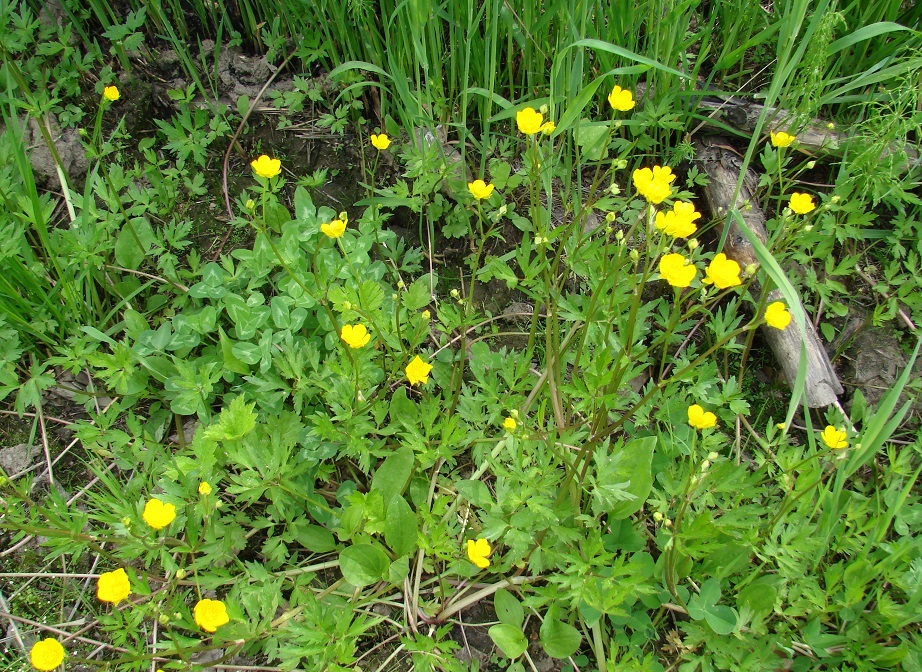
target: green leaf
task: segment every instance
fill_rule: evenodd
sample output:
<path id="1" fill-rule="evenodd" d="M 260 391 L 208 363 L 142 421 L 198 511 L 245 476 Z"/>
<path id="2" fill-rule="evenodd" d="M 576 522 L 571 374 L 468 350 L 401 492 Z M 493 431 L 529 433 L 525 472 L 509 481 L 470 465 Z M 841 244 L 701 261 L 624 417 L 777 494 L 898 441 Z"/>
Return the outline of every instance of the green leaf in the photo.
<path id="1" fill-rule="evenodd" d="M 632 440 L 608 456 L 597 457 L 598 467 L 593 495 L 595 505 L 607 509 L 608 516 L 614 519 L 624 519 L 636 512 L 642 507 L 652 488 L 652 458 L 657 439 L 651 436 Z"/>
<path id="2" fill-rule="evenodd" d="M 387 554 L 378 546 L 368 543 L 361 543 L 350 546 L 340 553 L 340 568 L 345 579 L 351 584 L 357 587 L 362 587 L 376 583 L 387 576 L 390 564 Z"/>
<path id="3" fill-rule="evenodd" d="M 461 480 L 456 483 L 456 489 L 458 494 L 476 506 L 485 509 L 490 508 L 493 504 L 493 499 L 487 486 L 481 480 Z"/>
<path id="4" fill-rule="evenodd" d="M 392 498 L 403 493 L 412 475 L 415 458 L 414 451 L 409 447 L 403 446 L 385 459 L 376 471 L 372 479 L 371 490 L 379 492 L 386 504 Z"/>
<path id="5" fill-rule="evenodd" d="M 417 427 L 418 423 L 418 407 L 413 401 L 409 400 L 405 387 L 399 387 L 393 394 L 391 398 L 390 409 L 390 419 L 392 424 L 396 423 L 407 429 L 413 429 Z"/>
<path id="6" fill-rule="evenodd" d="M 595 161 L 600 160 L 603 156 L 605 152 L 606 146 L 605 140 L 608 136 L 609 130 L 609 123 L 591 123 L 585 120 L 580 125 L 575 128 L 574 136 L 577 143 L 582 149 L 583 156 L 587 159 Z"/>
<path id="7" fill-rule="evenodd" d="M 416 547 L 418 528 L 417 518 L 413 510 L 402 496 L 397 495 L 390 499 L 386 507 L 384 537 L 387 544 L 398 558 L 412 552 Z"/>
<path id="8" fill-rule="evenodd" d="M 132 270 L 138 269 L 155 241 L 155 237 L 150 225 L 145 219 L 138 217 L 124 223 L 116 239 L 114 250 L 115 258 L 118 264 Z"/>
<path id="9" fill-rule="evenodd" d="M 318 553 L 326 553 L 336 549 L 336 544 L 335 539 L 332 533 L 322 526 L 307 523 L 302 520 L 296 520 L 291 523 L 290 527 L 294 532 L 294 537 L 295 541 L 311 552 Z"/>
<path id="10" fill-rule="evenodd" d="M 572 655 L 578 650 L 582 640 L 581 635 L 577 629 L 571 625 L 560 620 L 549 613 L 541 626 L 539 634 L 541 643 L 546 653 L 553 658 L 566 658 Z"/>
<path id="11" fill-rule="evenodd" d="M 518 599 L 508 591 L 504 589 L 498 589 L 494 596 L 494 608 L 500 622 L 521 629 L 524 622 L 524 610 Z"/>
<path id="12" fill-rule="evenodd" d="M 222 410 L 217 423 L 210 426 L 205 430 L 206 438 L 221 441 L 235 440 L 243 437 L 255 428 L 257 415 L 253 410 L 255 403 L 247 404 L 242 395 L 237 395 L 230 404 Z"/>
<path id="13" fill-rule="evenodd" d="M 491 638 L 504 655 L 513 659 L 520 657 L 526 651 L 528 644 L 526 636 L 520 627 L 504 624 L 499 624 L 489 628 L 488 633 Z"/>
<path id="14" fill-rule="evenodd" d="M 413 282 L 402 295 L 402 302 L 405 308 L 410 311 L 417 311 L 428 305 L 432 301 L 431 290 L 431 274 L 427 273 Z"/>

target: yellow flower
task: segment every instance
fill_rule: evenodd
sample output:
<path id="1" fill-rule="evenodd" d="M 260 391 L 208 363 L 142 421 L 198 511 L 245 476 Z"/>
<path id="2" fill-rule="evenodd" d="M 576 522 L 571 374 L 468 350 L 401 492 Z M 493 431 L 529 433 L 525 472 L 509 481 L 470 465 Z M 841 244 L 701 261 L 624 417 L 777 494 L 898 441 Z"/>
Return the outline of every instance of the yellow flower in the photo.
<path id="1" fill-rule="evenodd" d="M 636 103 L 633 98 L 631 91 L 616 85 L 608 96 L 608 100 L 613 110 L 620 111 L 628 111 L 634 108 Z"/>
<path id="2" fill-rule="evenodd" d="M 425 384 L 428 382 L 428 378 L 433 366 L 423 361 L 418 355 L 406 366 L 405 371 L 406 375 L 411 385 L 415 385 L 419 383 Z"/>
<path id="3" fill-rule="evenodd" d="M 655 223 L 656 228 L 671 236 L 684 238 L 689 236 L 697 230 L 695 221 L 703 215 L 695 210 L 694 204 L 678 201 L 673 206 L 672 211 L 656 212 Z"/>
<path id="4" fill-rule="evenodd" d="M 797 214 L 807 214 L 816 208 L 811 195 L 796 192 L 791 194 L 789 205 L 792 211 Z"/>
<path id="5" fill-rule="evenodd" d="M 257 175 L 264 178 L 272 178 L 280 174 L 281 170 L 281 163 L 279 159 L 274 159 L 264 154 L 251 162 L 251 166 Z"/>
<path id="6" fill-rule="evenodd" d="M 769 326 L 783 331 L 790 323 L 793 318 L 782 301 L 775 301 L 766 307 L 765 316 L 766 322 Z"/>
<path id="7" fill-rule="evenodd" d="M 370 137 L 371 143 L 374 147 L 380 151 L 386 150 L 392 142 L 386 134 L 383 133 L 378 135 L 372 134 Z"/>
<path id="8" fill-rule="evenodd" d="M 782 131 L 777 132 L 771 131 L 771 142 L 774 147 L 787 147 L 793 143 L 797 137 L 786 132 Z"/>
<path id="9" fill-rule="evenodd" d="M 511 417 L 506 417 L 503 422 L 503 426 L 507 431 L 512 432 L 517 428 L 517 423 L 515 419 Z"/>
<path id="10" fill-rule="evenodd" d="M 543 115 L 532 107 L 527 107 L 516 113 L 516 122 L 519 131 L 527 135 L 534 135 L 542 130 Z"/>
<path id="11" fill-rule="evenodd" d="M 839 429 L 829 424 L 820 435 L 824 443 L 831 449 L 842 449 L 847 448 L 849 444 L 846 439 L 847 433 L 845 429 Z"/>
<path id="12" fill-rule="evenodd" d="M 101 601 L 116 604 L 126 598 L 130 595 L 130 583 L 127 574 L 123 568 L 119 568 L 113 571 L 101 574 L 98 580 L 97 587 L 97 598 Z"/>
<path id="13" fill-rule="evenodd" d="M 467 184 L 468 190 L 475 199 L 479 200 L 488 199 L 494 190 L 494 186 L 492 183 L 486 184 L 482 179 L 478 179 Z"/>
<path id="14" fill-rule="evenodd" d="M 483 569 L 489 567 L 490 563 L 489 556 L 492 550 L 488 541 L 482 537 L 475 540 L 468 540 L 467 545 L 467 551 L 468 557 L 478 568 Z"/>
<path id="15" fill-rule="evenodd" d="M 421 318 L 426 321 L 427 321 L 431 318 L 431 314 L 429 310 L 423 310 L 421 314 Z"/>
<path id="16" fill-rule="evenodd" d="M 219 600 L 213 600 L 205 598 L 199 601 L 195 606 L 193 612 L 195 623 L 204 630 L 210 633 L 214 633 L 218 627 L 228 623 L 229 619 L 225 604 Z"/>
<path id="17" fill-rule="evenodd" d="M 213 490 L 210 484 L 206 481 L 202 481 L 198 487 L 198 493 L 202 495 L 206 496 L 211 494 Z"/>
<path id="18" fill-rule="evenodd" d="M 726 289 L 741 284 L 740 273 L 741 269 L 739 265 L 736 261 L 728 259 L 724 253 L 718 253 L 711 262 L 706 271 L 706 275 L 703 281 L 706 285 L 712 283 L 720 289 Z"/>
<path id="19" fill-rule="evenodd" d="M 103 96 L 106 99 L 113 102 L 120 98 L 120 93 L 116 85 L 111 85 L 104 87 Z"/>
<path id="20" fill-rule="evenodd" d="M 321 232 L 331 239 L 335 239 L 340 237 L 344 234 L 347 224 L 343 219 L 334 219 L 332 222 L 321 224 L 320 228 Z"/>
<path id="21" fill-rule="evenodd" d="M 142 516 L 146 523 L 155 530 L 159 530 L 169 525 L 176 518 L 176 510 L 174 505 L 170 503 L 165 503 L 156 498 L 151 498 L 146 504 Z"/>
<path id="22" fill-rule="evenodd" d="M 655 166 L 651 169 L 647 168 L 636 169 L 633 173 L 632 178 L 637 192 L 652 204 L 659 204 L 672 194 L 670 184 L 676 177 L 668 166 Z"/>
<path id="23" fill-rule="evenodd" d="M 65 655 L 65 649 L 56 639 L 50 638 L 46 638 L 35 643 L 30 652 L 30 662 L 34 668 L 43 672 L 49 672 L 55 669 L 63 662 Z"/>
<path id="24" fill-rule="evenodd" d="M 694 404 L 687 409 L 688 421 L 691 426 L 698 429 L 704 429 L 714 427 L 717 421 L 715 414 L 711 412 L 705 412 L 703 408 L 698 404 Z"/>
<path id="25" fill-rule="evenodd" d="M 365 326 L 361 324 L 351 325 L 345 324 L 341 331 L 341 338 L 348 344 L 350 348 L 356 349 L 361 348 L 369 342 L 370 336 Z"/>
<path id="26" fill-rule="evenodd" d="M 556 125 L 553 121 L 549 120 L 549 121 L 543 123 L 539 129 L 542 134 L 547 135 L 551 135 L 556 129 Z"/>
<path id="27" fill-rule="evenodd" d="M 691 264 L 687 264 L 684 256 L 678 253 L 673 253 L 662 256 L 659 266 L 659 271 L 662 277 L 673 287 L 688 287 L 695 276 L 697 271 L 695 266 Z"/>

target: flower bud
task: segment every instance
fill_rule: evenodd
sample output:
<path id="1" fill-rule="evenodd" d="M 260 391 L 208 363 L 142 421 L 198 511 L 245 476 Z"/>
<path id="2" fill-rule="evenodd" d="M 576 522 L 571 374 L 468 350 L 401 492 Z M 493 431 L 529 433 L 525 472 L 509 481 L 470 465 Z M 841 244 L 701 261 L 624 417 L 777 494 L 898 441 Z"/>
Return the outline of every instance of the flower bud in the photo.
<path id="1" fill-rule="evenodd" d="M 451 290 L 450 291 L 450 296 L 453 298 L 457 299 L 460 295 L 458 289 L 453 289 Z"/>
<path id="2" fill-rule="evenodd" d="M 498 210 L 498 216 L 502 216 L 506 215 L 507 211 L 507 207 L 504 203 Z"/>
<path id="3" fill-rule="evenodd" d="M 542 115 L 546 115 L 548 113 L 548 109 L 549 109 L 547 104 L 544 104 L 540 106 L 539 111 Z"/>
<path id="4" fill-rule="evenodd" d="M 348 217 L 346 211 L 343 211 L 338 214 L 338 219 L 346 223 L 348 222 Z"/>
<path id="5" fill-rule="evenodd" d="M 423 310 L 421 314 L 421 318 L 425 321 L 427 321 L 431 318 L 431 314 L 429 310 Z"/>
<path id="6" fill-rule="evenodd" d="M 162 625 L 167 626 L 170 622 L 170 616 L 164 613 L 161 613 L 157 618 L 158 622 Z"/>
<path id="7" fill-rule="evenodd" d="M 343 310 L 352 310 L 353 306 L 350 301 L 344 301 L 342 305 L 343 306 Z"/>
<path id="8" fill-rule="evenodd" d="M 639 261 L 640 254 L 638 250 L 636 249 L 632 249 L 629 254 L 630 259 L 635 262 L 635 263 Z"/>
<path id="9" fill-rule="evenodd" d="M 708 454 L 707 459 L 711 461 L 711 462 L 716 461 L 720 457 L 719 453 L 713 451 Z"/>
<path id="10" fill-rule="evenodd" d="M 829 122 L 826 127 L 827 127 L 828 130 L 833 130 L 835 129 L 835 125 L 833 122 Z"/>
<path id="11" fill-rule="evenodd" d="M 805 232 L 809 232 L 812 231 L 813 227 L 813 225 L 811 224 L 804 226 L 804 230 Z"/>
<path id="12" fill-rule="evenodd" d="M 402 290 L 405 289 L 406 286 L 403 280 L 399 280 L 397 284 L 398 289 Z"/>
<path id="13" fill-rule="evenodd" d="M 659 522 L 661 522 L 664 518 L 663 514 L 658 511 L 653 513 L 653 517 L 654 521 Z"/>
<path id="14" fill-rule="evenodd" d="M 816 165 L 816 160 L 812 160 L 808 162 L 807 161 L 806 168 L 810 170 L 814 169 Z"/>
<path id="15" fill-rule="evenodd" d="M 698 240 L 693 238 L 693 239 L 688 240 L 687 244 L 689 249 L 693 251 L 698 248 L 700 244 Z"/>
<path id="16" fill-rule="evenodd" d="M 614 163 L 613 167 L 617 170 L 624 170 L 627 166 L 627 162 L 624 158 L 615 162 Z"/>
<path id="17" fill-rule="evenodd" d="M 758 263 L 751 263 L 746 266 L 744 272 L 746 276 L 753 276 L 758 269 Z"/>
<path id="18" fill-rule="evenodd" d="M 838 203 L 841 201 L 841 197 L 839 195 L 835 195 L 831 197 L 830 201 L 833 203 Z"/>
<path id="19" fill-rule="evenodd" d="M 711 462 L 708 460 L 704 460 L 701 465 L 701 470 L 702 472 L 706 472 L 709 468 L 711 466 Z"/>
<path id="20" fill-rule="evenodd" d="M 187 571 L 183 568 L 178 568 L 176 571 L 175 575 L 178 580 L 183 580 L 187 575 Z"/>
<path id="21" fill-rule="evenodd" d="M 248 199 L 245 204 L 246 209 L 251 211 L 255 209 L 256 205 L 255 201 L 252 199 Z"/>
<path id="22" fill-rule="evenodd" d="M 612 223 L 616 220 L 617 216 L 614 212 L 608 212 L 605 217 L 605 219 L 608 223 Z"/>

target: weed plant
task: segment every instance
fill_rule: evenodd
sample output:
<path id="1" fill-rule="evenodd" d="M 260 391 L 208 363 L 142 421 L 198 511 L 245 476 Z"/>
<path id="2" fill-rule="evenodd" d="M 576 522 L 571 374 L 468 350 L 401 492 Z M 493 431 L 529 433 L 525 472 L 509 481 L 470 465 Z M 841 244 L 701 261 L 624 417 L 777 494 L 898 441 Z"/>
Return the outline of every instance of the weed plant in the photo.
<path id="1" fill-rule="evenodd" d="M 875 3 L 879 23 L 833 40 L 838 18 L 800 2 L 783 3 L 770 19 L 752 8 L 742 16 L 768 34 L 728 26 L 726 5 L 714 2 L 709 22 L 693 25 L 685 3 L 619 5 L 608 22 L 594 21 L 603 7 L 466 6 L 417 2 L 383 10 L 377 31 L 346 31 L 352 12 L 370 18 L 369 6 L 326 7 L 323 41 L 349 82 L 341 100 L 359 111 L 361 89 L 380 87 L 384 128 L 361 140 L 367 196 L 339 212 L 300 183 L 295 164 L 265 145 L 244 187 L 231 194 L 232 226 L 250 230 L 253 243 L 209 260 L 190 244 L 190 201 L 208 196 L 214 145 L 229 133 L 232 110 L 195 106 L 203 81 L 172 95 L 178 112 L 155 123 L 156 136 L 135 142 L 120 114 L 131 87 L 106 70 L 72 110 L 82 79 L 63 65 L 23 59 L 28 47 L 62 34 L 38 24 L 25 7 L 0 13 L 20 41 L 4 43 L 3 217 L 0 397 L 47 435 L 44 396 L 61 370 L 91 373 L 83 419 L 66 421 L 85 450 L 90 483 L 71 495 L 49 478 L 0 473 L 0 560 L 42 541 L 33 567 L 5 568 L 1 611 L 17 651 L 3 665 L 49 670 L 77 665 L 169 670 L 252 661 L 267 670 L 535 670 L 545 655 L 574 670 L 920 669 L 919 439 L 893 442 L 911 407 L 899 402 L 909 369 L 873 410 L 857 399 L 853 410 L 801 411 L 798 380 L 782 417 L 772 417 L 757 394 L 746 394 L 741 369 L 758 329 L 804 329 L 798 293 L 838 314 L 848 310 L 849 246 L 870 238 L 902 247 L 889 262 L 878 320 L 896 313 L 919 264 L 914 172 L 871 176 L 866 164 L 846 158 L 831 194 L 805 184 L 810 165 L 764 116 L 743 164 L 758 156 L 771 237 L 749 269 L 702 244 L 717 236 L 695 205 L 700 173 L 673 174 L 692 147 L 679 139 L 690 119 L 689 90 L 709 49 L 742 77 L 749 50 L 779 38 L 766 103 L 790 100 L 788 87 L 809 81 L 819 57 L 857 58 L 850 49 L 877 35 L 903 36 L 892 3 Z M 57 162 L 63 212 L 36 182 L 23 141 L 22 110 L 41 122 L 49 112 L 94 121 L 82 135 L 89 168 L 81 191 Z M 102 25 L 125 72 L 144 20 L 178 40 L 193 33 L 177 6 L 150 5 L 122 24 L 110 5 L 94 1 L 70 14 Z M 890 148 L 886 121 L 915 108 L 910 59 L 894 45 L 900 89 L 864 98 L 865 130 Z M 415 130 L 438 121 L 481 161 L 469 176 Z M 515 314 L 488 314 L 476 297 L 503 285 L 517 298 Z M 879 202 L 899 212 L 893 231 L 870 236 L 868 205 Z M 275 46 L 301 13 L 283 4 L 261 35 Z M 230 24 L 227 6 L 196 5 L 196 21 L 213 28 Z M 810 105 L 847 102 L 837 73 Z M 419 239 L 398 236 L 387 222 L 408 211 L 419 228 Z M 495 651 L 472 661 L 468 634 L 483 628 Z M 251 39 L 267 7 L 236 3 Z M 439 250 L 455 239 L 463 244 L 459 269 L 440 266 Z M 792 259 L 810 269 L 795 286 L 781 269 Z M 648 75 L 648 100 L 638 107 L 633 80 Z M 825 34 L 819 56 L 794 38 Z M 481 624 L 465 618 L 477 604 L 488 615 Z M 332 110 L 332 123 L 347 127 L 350 115 Z M 83 62 L 68 38 L 67 64 Z M 773 286 L 785 300 L 768 303 Z"/>

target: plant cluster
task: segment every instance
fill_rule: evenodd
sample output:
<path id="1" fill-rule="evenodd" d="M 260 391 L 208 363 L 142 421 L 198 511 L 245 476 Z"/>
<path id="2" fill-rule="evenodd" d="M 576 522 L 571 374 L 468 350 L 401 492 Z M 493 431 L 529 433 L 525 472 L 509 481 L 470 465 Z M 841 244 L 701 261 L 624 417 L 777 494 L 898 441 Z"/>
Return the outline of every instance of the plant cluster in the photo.
<path id="1" fill-rule="evenodd" d="M 690 79 L 672 60 L 689 36 L 682 26 L 634 38 L 636 51 L 587 37 L 591 12 L 564 23 L 561 6 L 547 12 L 554 43 L 509 35 L 504 50 L 520 44 L 535 71 L 503 70 L 516 104 L 489 89 L 457 91 L 466 74 L 437 87 L 446 35 L 489 18 L 413 3 L 392 8 L 387 24 L 406 28 L 406 48 L 383 51 L 384 32 L 371 31 L 361 46 L 336 19 L 317 24 L 356 50 L 379 47 L 381 61 L 340 64 L 337 76 L 374 71 L 405 122 L 437 120 L 461 96 L 457 136 L 477 148 L 481 162 L 473 176 L 451 164 L 441 146 L 388 120 L 362 143 L 365 199 L 334 208 L 298 180 L 298 165 L 266 142 L 249 153 L 227 204 L 248 242 L 209 260 L 192 243 L 196 200 L 215 196 L 208 174 L 233 112 L 193 105 L 197 84 L 173 94 L 175 116 L 155 121 L 156 135 L 137 142 L 122 113 L 133 84 L 101 71 L 90 104 L 67 113 L 83 79 L 67 70 L 80 59 L 75 48 L 62 68 L 21 58 L 32 42 L 62 35 L 1 4 L 0 17 L 19 37 L 3 46 L 4 115 L 0 263 L 0 395 L 19 416 L 32 417 L 44 440 L 49 488 L 36 488 L 26 474 L 0 474 L 0 531 L 13 550 L 41 538 L 44 566 L 30 578 L 85 611 L 83 625 L 18 617 L 18 589 L 0 616 L 35 635 L 19 660 L 45 672 L 76 664 L 173 671 L 248 657 L 269 670 L 536 670 L 539 652 L 574 670 L 916 669 L 921 665 L 919 440 L 892 442 L 911 406 L 900 402 L 908 370 L 877 406 L 801 413 L 796 393 L 782 417 L 771 417 L 743 386 L 745 363 L 760 330 L 803 330 L 799 288 L 837 312 L 848 290 L 831 279 L 849 269 L 833 255 L 858 240 L 874 180 L 852 201 L 841 181 L 826 195 L 799 179 L 812 167 L 797 158 L 799 128 L 772 129 L 760 153 L 770 240 L 748 268 L 712 247 L 717 219 L 703 216 L 693 191 L 705 178 L 677 167 L 690 148 L 671 142 L 685 126 L 672 88 Z M 29 163 L 21 107 L 41 123 L 51 111 L 66 123 L 96 116 L 80 136 L 89 167 L 81 190 L 56 161 L 62 207 L 39 186 Z M 53 470 L 44 395 L 65 372 L 86 374 L 90 386 L 75 395 L 87 415 L 69 422 L 92 480 L 69 498 Z M 142 7 L 119 27 L 105 2 L 76 11 L 107 25 L 114 58 L 129 65 L 147 15 Z M 836 23 L 821 12 L 808 26 L 834 55 L 897 28 L 878 26 L 844 44 L 833 40 Z M 916 226 L 907 189 L 888 203 L 906 213 L 890 236 L 898 241 Z M 517 299 L 515 312 L 489 312 L 479 298 L 504 286 Z M 629 78 L 646 69 L 661 88 L 640 107 Z M 485 628 L 496 655 L 473 660 L 465 632 Z M 499 60 L 498 24 L 470 38 L 475 50 L 488 35 L 483 66 Z M 781 268 L 791 260 L 827 271 L 791 285 Z M 539 19 L 527 5 L 493 8 L 511 24 Z M 799 63 L 788 50 L 769 91 L 773 99 Z M 736 66 L 753 43 L 720 43 L 720 58 Z M 776 28 L 790 36 L 807 5 L 794 2 Z M 262 37 L 271 46 L 292 17 L 283 6 Z M 440 264 L 439 245 L 464 240 L 456 267 Z M 176 42 L 183 33 L 160 7 L 150 19 Z M 419 243 L 387 224 L 407 214 L 419 224 Z M 197 18 L 223 27 L 218 3 L 198 3 Z M 635 10 L 649 23 L 663 19 L 654 4 Z M 470 126 L 466 95 L 485 98 Z M 415 73 L 416 91 L 396 76 L 402 66 Z M 482 624 L 465 619 L 475 605 L 488 615 Z M 65 90 L 39 86 L 51 71 Z M 612 31 L 629 18 L 618 12 L 604 28 Z M 913 249 L 891 279 L 911 268 Z"/>

